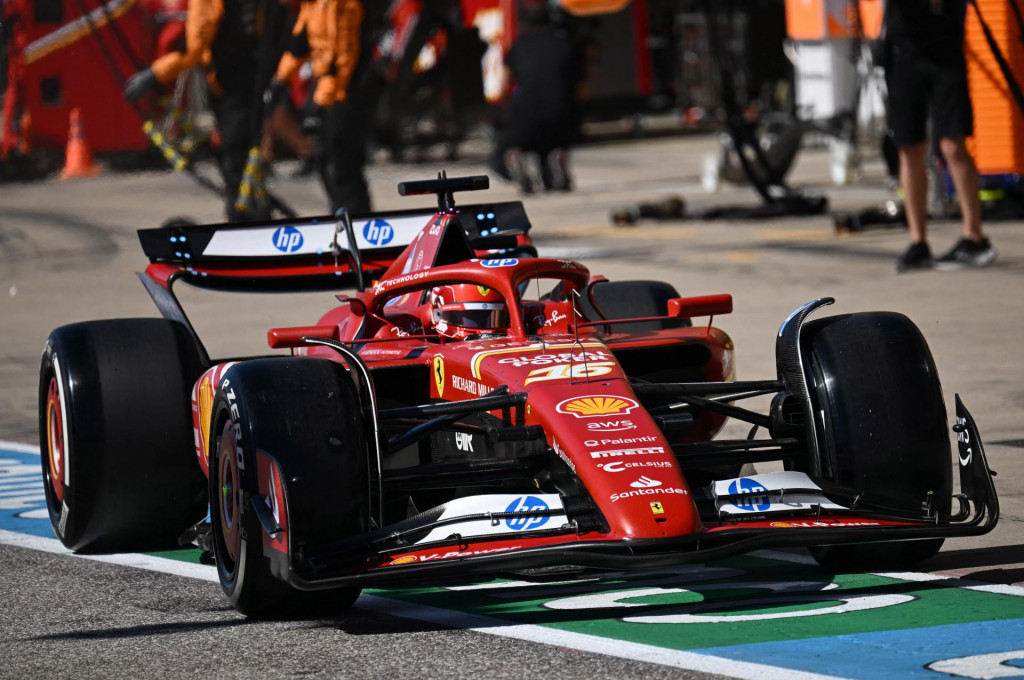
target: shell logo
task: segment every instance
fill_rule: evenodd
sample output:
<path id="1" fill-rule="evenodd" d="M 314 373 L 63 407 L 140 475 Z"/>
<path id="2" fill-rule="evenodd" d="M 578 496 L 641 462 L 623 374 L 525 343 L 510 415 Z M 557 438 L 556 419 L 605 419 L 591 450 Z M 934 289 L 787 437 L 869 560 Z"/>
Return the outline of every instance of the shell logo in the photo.
<path id="1" fill-rule="evenodd" d="M 388 565 L 391 566 L 405 564 L 417 561 L 417 557 L 414 555 L 409 555 L 393 559 Z"/>
<path id="2" fill-rule="evenodd" d="M 627 397 L 604 395 L 597 395 L 588 397 L 568 399 L 558 404 L 556 409 L 559 413 L 570 414 L 578 418 L 584 418 L 600 416 L 626 414 L 639 406 L 637 402 Z"/>

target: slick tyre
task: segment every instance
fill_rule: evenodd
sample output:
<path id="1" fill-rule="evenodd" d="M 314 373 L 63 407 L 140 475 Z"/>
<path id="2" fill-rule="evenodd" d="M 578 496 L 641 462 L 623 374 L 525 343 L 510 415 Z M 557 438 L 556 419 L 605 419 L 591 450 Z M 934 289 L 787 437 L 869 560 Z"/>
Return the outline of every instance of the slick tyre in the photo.
<path id="1" fill-rule="evenodd" d="M 292 570 L 301 575 L 302 566 L 290 552 L 290 541 L 301 541 L 307 550 L 369 531 L 368 455 L 356 387 L 342 366 L 327 360 L 289 358 L 246 361 L 226 371 L 213 400 L 210 459 L 210 515 L 213 549 L 221 585 L 233 606 L 248 617 L 270 619 L 333 616 L 349 608 L 360 594 L 360 588 L 302 591 L 285 582 Z M 276 545 L 261 523 L 253 504 L 262 502 L 273 484 L 280 485 L 285 517 L 281 520 L 288 540 Z M 270 460 L 280 475 L 273 483 L 260 478 L 260 468 L 267 471 Z"/>
<path id="2" fill-rule="evenodd" d="M 203 369 L 197 345 L 183 325 L 163 319 L 125 319 L 78 323 L 53 330 L 42 355 L 39 390 L 39 425 L 42 474 L 48 511 L 55 533 L 65 546 L 77 552 L 123 552 L 176 547 L 180 534 L 206 516 L 207 487 L 195 455 L 189 391 Z"/>
<path id="3" fill-rule="evenodd" d="M 951 500 L 951 448 L 945 406 L 935 364 L 922 334 L 908 318 L 896 313 L 874 312 L 831 317 L 807 323 L 803 333 L 804 353 L 808 360 L 808 385 L 815 414 L 819 450 L 818 465 L 823 479 L 862 495 L 864 503 L 894 514 L 919 517 L 926 506 L 934 513 L 948 513 Z M 835 570 L 854 570 L 908 566 L 932 556 L 942 547 L 942 538 L 886 543 L 852 544 L 817 547 L 811 553 L 822 566 Z"/>

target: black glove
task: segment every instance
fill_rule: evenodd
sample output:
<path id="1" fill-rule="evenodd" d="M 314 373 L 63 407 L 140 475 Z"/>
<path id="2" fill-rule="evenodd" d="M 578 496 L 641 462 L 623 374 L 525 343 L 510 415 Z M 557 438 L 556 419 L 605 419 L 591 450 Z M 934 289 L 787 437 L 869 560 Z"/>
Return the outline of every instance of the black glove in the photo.
<path id="1" fill-rule="evenodd" d="M 141 98 L 150 91 L 156 88 L 157 84 L 156 78 L 151 69 L 147 68 L 134 74 L 128 80 L 124 88 L 124 96 L 130 101 L 136 101 Z"/>
<path id="2" fill-rule="evenodd" d="M 270 84 L 263 94 L 263 101 L 265 109 L 268 113 L 273 110 L 286 94 L 287 86 L 285 82 L 278 80 L 272 80 Z"/>

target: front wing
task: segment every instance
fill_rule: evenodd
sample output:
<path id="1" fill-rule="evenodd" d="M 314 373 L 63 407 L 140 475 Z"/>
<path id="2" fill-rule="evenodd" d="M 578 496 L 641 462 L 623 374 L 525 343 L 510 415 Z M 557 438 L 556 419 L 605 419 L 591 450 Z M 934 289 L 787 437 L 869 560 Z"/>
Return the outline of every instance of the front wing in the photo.
<path id="1" fill-rule="evenodd" d="M 534 508 L 508 507 L 506 512 L 460 514 L 449 512 L 425 513 L 418 526 L 410 519 L 397 532 L 393 526 L 372 536 L 339 544 L 326 553 L 304 555 L 293 551 L 271 555 L 278 576 L 300 590 L 387 584 L 420 583 L 425 579 L 464 579 L 530 570 L 585 568 L 617 570 L 655 568 L 714 560 L 757 549 L 887 541 L 903 541 L 985 534 L 998 522 L 999 508 L 991 472 L 975 422 L 957 395 L 956 416 L 961 492 L 955 496 L 961 507 L 950 517 L 902 517 L 848 509 L 824 499 L 815 503 L 812 490 L 782 491 L 793 499 L 794 513 L 750 514 L 720 513 L 718 524 L 707 523 L 705 530 L 684 536 L 641 540 L 613 539 L 594 530 L 583 531 L 570 506 L 561 504 L 556 496 L 539 496 Z M 756 491 L 722 496 L 718 507 L 745 506 L 778 492 L 760 487 Z M 520 526 L 518 531 L 487 534 L 472 526 L 508 524 L 510 519 Z M 422 539 L 402 544 L 402 534 Z M 555 519 L 556 528 L 548 528 L 547 519 Z"/>

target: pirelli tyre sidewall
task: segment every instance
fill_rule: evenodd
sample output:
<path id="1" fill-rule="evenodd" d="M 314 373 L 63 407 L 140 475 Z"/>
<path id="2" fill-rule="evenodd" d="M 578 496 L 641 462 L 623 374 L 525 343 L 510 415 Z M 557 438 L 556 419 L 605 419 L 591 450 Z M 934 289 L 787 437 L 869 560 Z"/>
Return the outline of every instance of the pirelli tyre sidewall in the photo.
<path id="1" fill-rule="evenodd" d="M 190 399 L 191 386 L 203 369 L 198 349 L 187 330 L 180 324 L 162 319 L 122 319 L 79 323 L 55 329 L 46 342 L 41 361 L 39 392 L 39 425 L 42 471 L 48 511 L 55 533 L 66 547 L 79 552 L 121 552 L 177 547 L 180 534 L 204 517 L 207 508 L 206 485 L 194 454 Z"/>
<path id="2" fill-rule="evenodd" d="M 863 494 L 864 500 L 879 502 L 909 516 L 921 517 L 923 504 L 930 503 L 933 512 L 947 513 L 951 503 L 952 482 L 950 437 L 944 401 L 935 363 L 920 330 L 904 315 L 888 312 L 868 312 L 826 318 L 809 322 L 804 328 L 802 340 L 819 448 L 818 459 L 823 479 Z M 933 555 L 942 544 L 942 538 L 921 541 L 840 546 L 819 550 L 815 555 L 825 566 L 858 568 L 912 563 Z"/>
<path id="3" fill-rule="evenodd" d="M 232 366 L 221 379 L 213 402 L 210 445 L 210 517 L 215 557 L 221 586 L 234 607 L 251 618 L 277 618 L 336 613 L 350 607 L 360 592 L 358 588 L 303 592 L 286 583 L 294 566 L 290 547 L 298 540 L 307 550 L 369 531 L 368 454 L 354 385 L 342 365 L 324 359 L 282 358 L 247 361 Z M 288 544 L 286 554 L 274 549 L 252 506 L 260 492 L 258 456 L 265 456 L 278 468 L 284 499 L 284 521 Z"/>

